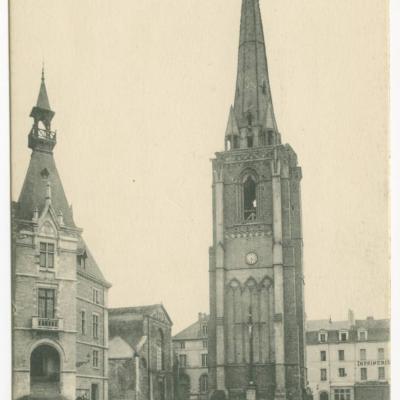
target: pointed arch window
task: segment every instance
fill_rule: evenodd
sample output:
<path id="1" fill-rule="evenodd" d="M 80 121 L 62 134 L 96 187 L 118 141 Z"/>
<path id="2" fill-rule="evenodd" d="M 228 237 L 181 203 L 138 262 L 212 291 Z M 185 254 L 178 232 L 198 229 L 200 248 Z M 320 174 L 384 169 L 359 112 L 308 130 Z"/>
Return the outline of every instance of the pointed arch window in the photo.
<path id="1" fill-rule="evenodd" d="M 257 216 L 257 185 L 256 180 L 250 173 L 244 178 L 243 189 L 243 201 L 244 219 L 247 223 L 255 220 Z"/>

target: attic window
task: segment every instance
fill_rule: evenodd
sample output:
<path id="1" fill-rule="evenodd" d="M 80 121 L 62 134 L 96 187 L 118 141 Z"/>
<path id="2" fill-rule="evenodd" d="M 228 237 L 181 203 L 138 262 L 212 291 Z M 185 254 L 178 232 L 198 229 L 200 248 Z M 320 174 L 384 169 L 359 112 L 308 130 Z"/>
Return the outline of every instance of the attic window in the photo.
<path id="1" fill-rule="evenodd" d="M 327 341 L 327 332 L 325 331 L 321 331 L 319 334 L 319 342 L 322 343 L 326 343 Z"/>
<path id="2" fill-rule="evenodd" d="M 366 341 L 367 339 L 367 331 L 365 330 L 359 330 L 358 333 L 358 340 L 361 341 Z"/>
<path id="3" fill-rule="evenodd" d="M 339 341 L 344 342 L 348 341 L 348 331 L 340 331 L 339 334 Z"/>
<path id="4" fill-rule="evenodd" d="M 40 173 L 40 174 L 42 178 L 42 179 L 46 179 L 47 180 L 49 176 L 49 173 L 47 169 L 48 168 L 44 168 Z"/>
<path id="5" fill-rule="evenodd" d="M 82 269 L 86 269 L 86 262 L 87 256 L 86 252 L 83 252 L 83 254 L 77 256 L 77 260 L 78 264 Z"/>

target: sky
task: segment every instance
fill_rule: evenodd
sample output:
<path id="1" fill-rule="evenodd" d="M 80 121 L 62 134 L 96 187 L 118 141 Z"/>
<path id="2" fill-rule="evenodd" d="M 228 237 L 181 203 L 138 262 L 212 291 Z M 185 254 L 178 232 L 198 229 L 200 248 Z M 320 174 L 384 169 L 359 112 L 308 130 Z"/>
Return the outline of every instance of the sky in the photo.
<path id="1" fill-rule="evenodd" d="M 32 123 L 29 113 L 37 98 L 43 59 L 50 103 L 56 114 L 53 121 L 58 141 L 54 154 L 69 202 L 73 205 L 75 222 L 84 229 L 84 237 L 107 279 L 113 284 L 109 294 L 109 306 L 130 306 L 163 302 L 174 323 L 173 331 L 177 332 L 196 320 L 198 312 L 208 312 L 208 247 L 212 244 L 211 193 L 211 157 L 222 149 L 229 108 L 234 97 L 241 0 L 14 0 L 11 4 L 12 195 L 18 197 L 30 158 L 27 137 Z M 371 315 L 381 319 L 389 316 L 388 167 L 388 112 L 387 9 L 381 0 L 338 0 L 332 3 L 321 0 L 261 0 L 271 86 L 276 118 L 284 143 L 290 143 L 297 153 L 303 171 L 302 190 L 306 314 L 308 319 L 345 319 L 349 307 L 359 319 Z"/>

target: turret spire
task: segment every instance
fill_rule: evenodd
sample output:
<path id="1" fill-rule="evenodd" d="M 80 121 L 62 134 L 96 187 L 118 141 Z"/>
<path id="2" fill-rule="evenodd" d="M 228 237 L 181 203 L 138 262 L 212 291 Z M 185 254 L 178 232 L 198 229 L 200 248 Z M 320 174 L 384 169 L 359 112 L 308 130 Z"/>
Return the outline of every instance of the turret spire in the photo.
<path id="1" fill-rule="evenodd" d="M 32 109 L 30 115 L 34 120 L 33 126 L 29 135 L 29 147 L 34 150 L 50 152 L 52 151 L 56 143 L 56 133 L 51 130 L 51 121 L 55 114 L 55 112 L 51 110 L 47 93 L 45 82 L 44 69 L 44 65 L 42 65 L 41 82 L 38 96 L 36 104 Z"/>
<path id="2" fill-rule="evenodd" d="M 237 74 L 236 89 L 234 105 L 234 114 L 241 138 L 238 147 L 243 148 L 271 145 L 279 143 L 279 135 L 274 113 L 269 79 L 265 45 L 259 0 L 242 0 L 242 4 Z M 227 137 L 227 147 L 235 148 L 232 138 Z"/>

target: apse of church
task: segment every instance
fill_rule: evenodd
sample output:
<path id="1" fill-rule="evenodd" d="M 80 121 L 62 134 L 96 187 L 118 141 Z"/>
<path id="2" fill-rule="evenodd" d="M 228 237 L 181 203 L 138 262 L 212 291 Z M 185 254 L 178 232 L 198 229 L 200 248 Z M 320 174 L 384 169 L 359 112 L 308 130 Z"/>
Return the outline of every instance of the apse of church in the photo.
<path id="1" fill-rule="evenodd" d="M 210 250 L 210 274 L 209 370 L 211 398 L 246 399 L 244 398 L 303 400 L 305 383 L 303 271 L 302 261 L 303 243 L 302 239 L 300 181 L 302 176 L 296 154 L 288 144 L 282 144 L 273 108 L 259 0 L 242 0 L 237 80 L 234 105 L 230 108 L 225 136 L 225 151 L 218 152 L 212 161 L 213 179 L 213 244 Z"/>

